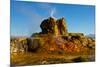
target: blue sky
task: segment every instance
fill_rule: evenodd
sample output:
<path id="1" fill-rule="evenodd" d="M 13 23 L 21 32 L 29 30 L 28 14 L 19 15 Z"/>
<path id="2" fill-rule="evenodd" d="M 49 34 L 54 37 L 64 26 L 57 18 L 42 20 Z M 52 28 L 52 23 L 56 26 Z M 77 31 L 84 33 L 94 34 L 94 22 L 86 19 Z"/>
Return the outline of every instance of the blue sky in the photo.
<path id="1" fill-rule="evenodd" d="M 87 35 L 88 34 L 94 34 L 95 32 L 95 6 L 86 5 L 82 5 L 62 4 L 46 3 L 32 2 L 16 1 L 11 1 L 11 35 L 14 36 L 31 36 L 32 33 L 40 32 L 41 30 L 40 25 L 43 19 L 45 19 L 51 16 L 56 18 L 57 19 L 62 17 L 66 17 L 65 18 L 67 24 L 68 32 L 79 32 L 83 33 Z"/>

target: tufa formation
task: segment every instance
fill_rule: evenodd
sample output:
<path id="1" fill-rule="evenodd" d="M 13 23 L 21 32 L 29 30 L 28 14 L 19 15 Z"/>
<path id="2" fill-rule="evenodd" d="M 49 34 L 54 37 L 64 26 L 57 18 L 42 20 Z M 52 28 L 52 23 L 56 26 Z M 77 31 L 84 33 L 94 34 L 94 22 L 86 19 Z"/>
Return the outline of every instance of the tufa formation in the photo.
<path id="1" fill-rule="evenodd" d="M 84 34 L 82 33 L 69 33 L 67 29 L 66 23 L 64 18 L 57 19 L 57 20 L 51 17 L 49 17 L 49 18 L 42 21 L 40 25 L 40 27 L 42 31 L 39 33 L 33 33 L 31 37 L 27 38 L 28 37 L 24 38 L 26 37 L 21 38 L 23 37 L 16 38 L 15 36 L 15 38 L 11 38 L 11 53 L 16 52 L 21 52 L 34 51 L 32 52 L 36 51 L 40 51 L 41 53 L 41 50 L 44 54 L 44 52 L 48 53 L 53 52 L 61 52 L 59 53 L 68 52 L 81 52 L 85 50 L 86 50 L 87 53 L 88 49 L 94 49 L 95 47 L 95 40 L 91 38 L 84 36 Z"/>
<path id="2" fill-rule="evenodd" d="M 64 18 L 63 18 L 56 20 L 53 18 L 51 17 L 48 19 L 43 20 L 41 24 L 40 25 L 40 26 L 42 30 L 43 31 L 40 33 L 45 34 L 60 35 L 67 35 L 68 34 L 67 31 L 65 20 Z"/>

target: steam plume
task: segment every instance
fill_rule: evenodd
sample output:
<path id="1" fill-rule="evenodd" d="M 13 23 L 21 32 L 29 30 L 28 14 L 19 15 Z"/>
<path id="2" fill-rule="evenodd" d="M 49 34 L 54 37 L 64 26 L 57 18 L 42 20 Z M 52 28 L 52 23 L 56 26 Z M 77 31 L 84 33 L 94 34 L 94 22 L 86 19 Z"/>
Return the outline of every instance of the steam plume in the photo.
<path id="1" fill-rule="evenodd" d="M 53 17 L 54 17 L 54 14 L 56 10 L 55 9 L 54 7 L 52 10 L 51 8 L 51 12 L 50 16 Z"/>

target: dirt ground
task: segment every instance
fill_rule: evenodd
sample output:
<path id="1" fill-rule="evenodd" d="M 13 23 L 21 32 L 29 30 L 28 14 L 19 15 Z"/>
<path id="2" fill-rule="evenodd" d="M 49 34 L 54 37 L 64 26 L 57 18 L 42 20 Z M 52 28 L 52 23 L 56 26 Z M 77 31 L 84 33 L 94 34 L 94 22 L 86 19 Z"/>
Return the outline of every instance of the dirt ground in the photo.
<path id="1" fill-rule="evenodd" d="M 15 53 L 11 54 L 11 66 L 16 66 L 31 65 L 35 65 L 50 64 L 56 64 L 67 63 L 82 62 L 88 62 L 95 61 L 95 51 L 93 50 L 90 51 L 92 52 L 88 54 L 80 53 L 64 53 L 60 54 L 54 53 L 43 53 L 39 52 L 31 53 L 33 52 L 19 53 Z"/>

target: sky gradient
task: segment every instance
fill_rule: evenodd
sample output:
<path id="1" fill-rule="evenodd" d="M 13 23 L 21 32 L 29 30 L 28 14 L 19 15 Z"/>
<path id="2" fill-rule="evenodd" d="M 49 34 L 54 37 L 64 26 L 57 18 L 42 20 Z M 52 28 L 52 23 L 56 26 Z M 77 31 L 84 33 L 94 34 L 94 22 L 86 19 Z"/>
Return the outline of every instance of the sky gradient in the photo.
<path id="1" fill-rule="evenodd" d="M 77 32 L 84 33 L 86 35 L 91 34 L 95 34 L 95 6 L 87 5 L 82 5 L 62 4 L 46 3 L 32 2 L 16 1 L 11 1 L 11 36 L 31 36 L 32 33 L 40 32 L 41 30 L 40 25 L 43 19 L 45 19 L 51 16 L 57 19 L 63 17 L 65 17 L 66 22 L 68 30 L 68 32 Z"/>

